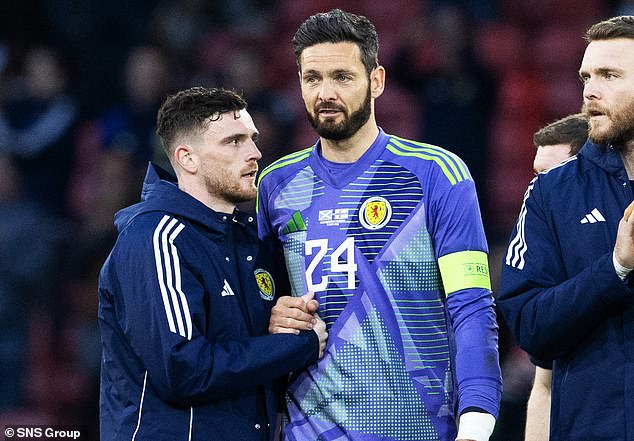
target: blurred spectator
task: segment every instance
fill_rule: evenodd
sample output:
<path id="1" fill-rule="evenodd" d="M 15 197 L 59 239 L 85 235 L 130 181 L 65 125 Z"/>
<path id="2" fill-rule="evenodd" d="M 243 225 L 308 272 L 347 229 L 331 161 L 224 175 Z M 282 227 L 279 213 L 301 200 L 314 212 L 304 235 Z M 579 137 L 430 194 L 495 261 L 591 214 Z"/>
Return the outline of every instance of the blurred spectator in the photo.
<path id="1" fill-rule="evenodd" d="M 107 110 L 99 120 L 101 128 L 101 142 L 103 150 L 117 150 L 128 154 L 135 168 L 141 169 L 141 175 L 154 155 L 158 145 L 158 140 L 154 132 L 156 111 L 162 100 L 170 90 L 170 70 L 166 59 L 157 47 L 147 45 L 134 48 L 127 57 L 123 80 L 125 87 L 125 97 L 119 104 Z"/>
<path id="2" fill-rule="evenodd" d="M 417 136 L 429 143 L 441 146 L 459 155 L 467 164 L 476 183 L 482 205 L 486 206 L 487 195 L 486 182 L 488 163 L 487 155 L 488 145 L 487 130 L 489 126 L 495 100 L 495 87 L 492 76 L 480 63 L 474 54 L 471 38 L 473 32 L 463 9 L 458 5 L 440 4 L 427 19 L 419 16 L 417 24 L 403 40 L 401 47 L 390 70 L 398 81 L 417 96 L 422 108 L 419 121 L 420 132 Z"/>
<path id="3" fill-rule="evenodd" d="M 212 14 L 208 10 L 214 2 L 209 2 L 205 0 L 161 0 L 150 19 L 149 34 L 171 61 L 174 67 L 173 75 L 182 85 L 196 68 L 196 48 L 200 39 L 207 33 L 211 27 Z"/>
<path id="4" fill-rule="evenodd" d="M 65 215 L 68 183 L 73 163 L 73 138 L 75 129 L 79 119 L 79 107 L 74 97 L 68 93 L 66 72 L 54 50 L 48 47 L 37 47 L 27 53 L 21 71 L 12 83 L 14 87 L 6 91 L 11 93 L 0 106 L 0 152 L 11 155 L 23 178 L 25 197 L 39 203 L 50 213 L 57 215 Z"/>
<path id="5" fill-rule="evenodd" d="M 118 72 L 122 69 L 129 49 L 147 38 L 148 22 L 156 6 L 157 0 L 111 0 L 107 1 L 93 0 L 24 0 L 38 3 L 37 11 L 45 11 L 48 24 L 50 28 L 50 39 L 59 47 L 63 47 L 66 54 L 73 58 L 77 73 L 74 84 L 83 109 L 91 117 L 107 106 L 111 105 L 123 95 L 124 88 L 118 78 L 113 72 Z M 33 32 L 33 28 L 26 26 L 27 32 Z"/>
<path id="6" fill-rule="evenodd" d="M 59 255 L 58 254 L 63 234 L 62 224 L 48 217 L 41 208 L 24 197 L 22 189 L 23 180 L 18 168 L 7 155 L 0 153 L 0 244 L 0 324 L 0 411 L 25 405 L 25 388 L 23 383 L 26 364 L 28 326 L 34 305 L 51 308 L 53 295 L 57 284 L 56 273 Z"/>
<path id="7" fill-rule="evenodd" d="M 155 159 L 155 153 L 161 155 L 162 150 L 157 148 L 157 138 L 154 131 L 156 110 L 170 88 L 170 75 L 167 61 L 157 47 L 145 45 L 134 48 L 128 57 L 123 78 L 126 88 L 125 100 L 107 110 L 97 119 L 89 122 L 82 127 L 77 144 L 77 165 L 74 171 L 71 204 L 75 215 L 83 225 L 85 230 L 111 230 L 113 213 L 136 200 L 147 164 L 150 160 Z"/>

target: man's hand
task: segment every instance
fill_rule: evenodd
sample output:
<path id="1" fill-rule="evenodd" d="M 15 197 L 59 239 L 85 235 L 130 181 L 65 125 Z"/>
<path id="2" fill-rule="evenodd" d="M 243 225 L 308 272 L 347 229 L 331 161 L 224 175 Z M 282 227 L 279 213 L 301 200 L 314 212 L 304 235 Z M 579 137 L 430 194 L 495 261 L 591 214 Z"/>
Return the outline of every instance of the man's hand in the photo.
<path id="1" fill-rule="evenodd" d="M 319 339 L 319 353 L 318 357 L 319 359 L 323 357 L 327 341 L 328 333 L 326 330 L 326 325 L 324 321 L 315 313 L 316 322 L 313 328 L 313 330 L 317 335 Z"/>
<path id="2" fill-rule="evenodd" d="M 634 201 L 632 201 L 626 208 L 624 211 L 624 213 L 623 220 L 627 222 L 628 221 L 630 216 L 634 210 Z"/>
<path id="3" fill-rule="evenodd" d="M 634 268 L 634 218 L 630 218 L 626 222 L 623 218 L 619 223 L 616 241 L 614 249 L 614 257 L 619 264 L 626 268 Z"/>
<path id="4" fill-rule="evenodd" d="M 318 308 L 319 304 L 314 298 L 314 293 L 310 292 L 300 297 L 296 297 L 284 296 L 279 298 L 276 304 L 272 309 L 269 326 L 269 334 L 284 333 L 291 333 L 298 334 L 300 330 L 308 330 L 313 329 L 318 320 L 314 315 Z"/>

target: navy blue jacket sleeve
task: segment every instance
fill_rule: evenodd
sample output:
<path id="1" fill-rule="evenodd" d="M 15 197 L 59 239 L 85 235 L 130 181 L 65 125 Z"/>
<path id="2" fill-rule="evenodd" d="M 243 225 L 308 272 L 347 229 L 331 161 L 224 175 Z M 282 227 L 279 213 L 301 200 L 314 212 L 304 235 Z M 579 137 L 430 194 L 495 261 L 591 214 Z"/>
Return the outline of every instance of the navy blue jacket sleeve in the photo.
<path id="1" fill-rule="evenodd" d="M 526 193 L 518 221 L 513 232 L 503 264 L 500 294 L 497 303 L 512 333 L 520 346 L 530 354 L 544 360 L 552 360 L 563 357 L 577 347 L 605 317 L 615 312 L 622 300 L 631 295 L 631 290 L 615 273 L 610 252 L 602 255 L 578 274 L 567 274 L 557 236 L 548 217 L 539 180 L 535 179 L 531 184 Z"/>
<path id="2" fill-rule="evenodd" d="M 164 401 L 180 405 L 192 405 L 235 396 L 260 384 L 265 384 L 315 361 L 318 355 L 317 335 L 312 331 L 305 331 L 297 335 L 288 334 L 236 337 L 219 334 L 217 341 L 211 341 L 204 335 L 211 319 L 207 316 L 204 297 L 205 288 L 181 260 L 186 258 L 178 253 L 174 254 L 174 271 L 179 271 L 177 281 L 169 290 L 162 287 L 158 275 L 157 256 L 152 247 L 151 230 L 144 235 L 138 227 L 135 232 L 125 231 L 121 234 L 106 270 L 102 275 L 109 292 L 100 293 L 111 297 L 117 312 L 117 321 L 133 352 L 147 371 L 147 381 Z"/>

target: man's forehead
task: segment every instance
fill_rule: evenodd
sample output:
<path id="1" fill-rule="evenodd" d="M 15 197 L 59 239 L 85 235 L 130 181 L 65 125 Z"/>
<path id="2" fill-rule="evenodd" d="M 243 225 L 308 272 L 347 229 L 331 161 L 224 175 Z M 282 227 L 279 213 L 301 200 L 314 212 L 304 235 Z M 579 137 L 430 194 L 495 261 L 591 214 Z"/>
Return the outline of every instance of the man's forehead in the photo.
<path id="1" fill-rule="evenodd" d="M 350 61 L 355 60 L 361 63 L 361 53 L 358 45 L 352 42 L 347 42 L 331 43 L 321 43 L 305 48 L 302 53 L 300 58 L 302 70 L 313 69 L 320 66 L 324 63 L 346 66 L 350 66 Z"/>
<path id="2" fill-rule="evenodd" d="M 610 65 L 634 68 L 634 66 L 629 66 L 631 60 L 634 60 L 634 39 L 623 38 L 618 39 L 598 40 L 590 42 L 586 48 L 582 63 L 582 68 L 587 68 L 604 67 L 601 65 Z"/>
<path id="3" fill-rule="evenodd" d="M 238 111 L 230 111 L 219 115 L 210 121 L 208 127 L 208 132 L 213 133 L 219 133 L 224 134 L 228 131 L 233 131 L 238 130 L 243 131 L 247 130 L 252 131 L 256 129 L 251 116 L 246 109 L 243 109 Z"/>

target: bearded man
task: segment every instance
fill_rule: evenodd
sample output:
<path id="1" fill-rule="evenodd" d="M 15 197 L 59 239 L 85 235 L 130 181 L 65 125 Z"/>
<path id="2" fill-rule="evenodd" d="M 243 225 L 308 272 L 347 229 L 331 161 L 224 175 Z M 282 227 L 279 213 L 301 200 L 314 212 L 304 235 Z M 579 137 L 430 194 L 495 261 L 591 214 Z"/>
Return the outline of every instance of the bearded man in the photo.
<path id="1" fill-rule="evenodd" d="M 236 204 L 256 198 L 255 178 L 261 153 L 257 147 L 258 132 L 241 96 L 225 89 L 194 87 L 167 97 L 157 113 L 157 132 L 176 177 L 150 163 L 142 192 L 142 201 L 117 213 L 115 221 L 120 233 L 99 277 L 99 319 L 103 351 L 101 374 L 100 416 L 101 440 L 141 440 L 273 441 L 278 401 L 276 383 L 288 374 L 311 363 L 323 354 L 327 335 L 324 322 L 315 319 L 313 329 L 292 334 L 268 335 L 267 329 L 276 292 L 274 270 L 269 254 L 257 237 L 253 216 L 237 211 Z"/>
<path id="2" fill-rule="evenodd" d="M 529 185 L 516 227 L 511 237 L 503 268 L 501 289 L 498 304 L 520 346 L 536 358 L 553 361 L 553 372 L 550 441 L 611 441 L 631 439 L 634 433 L 634 282 L 630 273 L 634 267 L 634 219 L 624 215 L 624 210 L 633 199 L 634 159 L 634 16 L 620 16 L 595 24 L 586 32 L 587 46 L 579 72 L 583 85 L 584 112 L 589 120 L 589 141 L 575 157 L 537 176 Z"/>
<path id="3" fill-rule="evenodd" d="M 384 91 L 386 71 L 378 62 L 378 35 L 368 18 L 336 9 L 311 16 L 300 25 L 293 39 L 301 91 L 308 117 L 319 138 L 312 147 L 286 156 L 264 169 L 259 179 L 258 229 L 261 237 L 284 255 L 294 297 L 281 297 L 271 315 L 272 333 L 294 326 L 295 313 L 278 321 L 280 304 L 302 308 L 304 292 L 313 291 L 330 336 L 324 358 L 292 376 L 286 395 L 288 423 L 283 431 L 284 440 L 433 441 L 488 441 L 498 413 L 501 390 L 497 343 L 497 326 L 488 272 L 487 245 L 482 225 L 474 182 L 463 160 L 443 148 L 384 133 L 375 120 L 374 104 Z"/>

